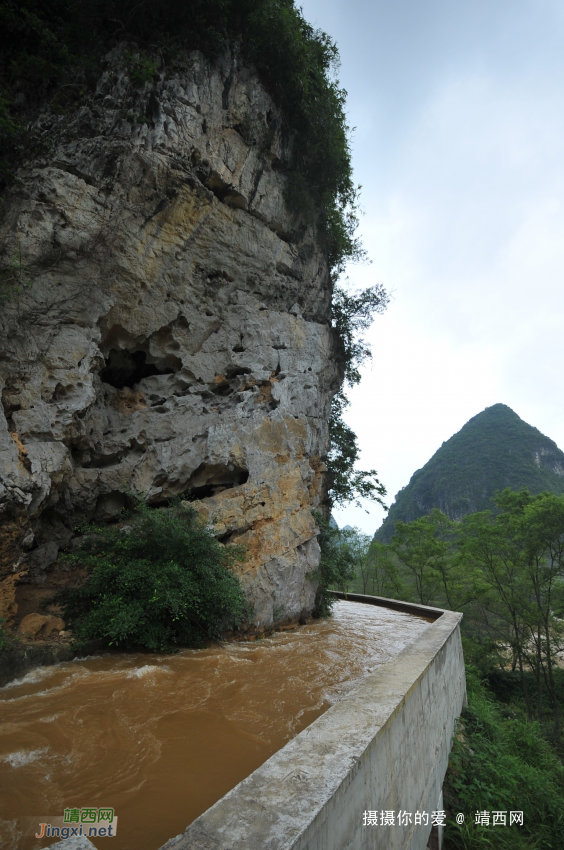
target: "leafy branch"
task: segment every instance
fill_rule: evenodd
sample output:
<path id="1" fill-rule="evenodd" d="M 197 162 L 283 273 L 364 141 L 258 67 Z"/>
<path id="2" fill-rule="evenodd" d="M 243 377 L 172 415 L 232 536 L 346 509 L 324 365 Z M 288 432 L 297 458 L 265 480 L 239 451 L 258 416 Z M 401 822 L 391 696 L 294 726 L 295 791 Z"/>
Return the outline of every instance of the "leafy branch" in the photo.
<path id="1" fill-rule="evenodd" d="M 358 471 L 355 467 L 360 453 L 356 433 L 344 422 L 343 413 L 350 403 L 342 387 L 332 400 L 329 425 L 330 447 L 328 458 L 329 482 L 328 499 L 330 506 L 353 502 L 360 507 L 360 497 L 378 502 L 384 508 L 385 487 L 378 479 L 376 470 Z M 360 366 L 372 357 L 370 346 L 360 334 L 370 327 L 375 315 L 383 313 L 389 302 L 389 296 L 383 286 L 378 284 L 358 293 L 349 293 L 339 285 L 334 288 L 332 307 L 332 325 L 336 333 L 340 359 L 343 365 L 344 385 L 352 387 L 361 381 Z"/>

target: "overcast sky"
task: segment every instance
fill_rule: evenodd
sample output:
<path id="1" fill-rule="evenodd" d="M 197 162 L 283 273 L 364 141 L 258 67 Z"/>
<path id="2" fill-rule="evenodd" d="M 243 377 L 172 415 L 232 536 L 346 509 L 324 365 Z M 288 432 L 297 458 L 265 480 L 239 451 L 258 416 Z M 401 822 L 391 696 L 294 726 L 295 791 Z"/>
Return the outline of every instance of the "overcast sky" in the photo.
<path id="1" fill-rule="evenodd" d="M 559 0 L 304 0 L 305 19 L 333 36 L 341 53 L 340 82 L 348 92 L 348 113 L 353 133 L 353 162 L 356 182 L 363 184 L 361 234 L 373 264 L 349 267 L 350 284 L 360 288 L 379 281 L 394 295 L 390 307 L 374 324 L 369 336 L 374 354 L 373 365 L 364 371 L 362 384 L 350 394 L 352 402 L 347 418 L 359 437 L 362 469 L 375 467 L 388 491 L 388 503 L 443 443 L 483 408 L 501 401 L 564 448 L 564 400 L 562 392 L 564 317 L 564 4 Z M 354 506 L 334 513 L 340 525 L 352 524 L 371 534 L 380 526 L 384 513 L 367 502 L 368 514 Z"/>

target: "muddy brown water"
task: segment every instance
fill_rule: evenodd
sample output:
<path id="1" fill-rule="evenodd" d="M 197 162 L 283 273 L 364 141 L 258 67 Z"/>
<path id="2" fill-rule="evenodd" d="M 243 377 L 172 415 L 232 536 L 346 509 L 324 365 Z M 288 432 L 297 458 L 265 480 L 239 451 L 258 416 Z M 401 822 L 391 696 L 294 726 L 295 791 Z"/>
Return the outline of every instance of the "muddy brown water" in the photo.
<path id="1" fill-rule="evenodd" d="M 58 839 L 23 837 L 21 818 L 62 815 L 66 807 L 113 807 L 119 820 L 116 837 L 91 839 L 97 847 L 112 850 L 155 850 L 185 827 L 369 674 L 411 642 L 429 625 L 424 619 L 366 604 L 338 601 L 331 618 L 252 643 L 221 644 L 205 650 L 187 650 L 175 655 L 104 655 L 34 670 L 0 690 L 0 847 L 10 850 L 40 848 Z"/>

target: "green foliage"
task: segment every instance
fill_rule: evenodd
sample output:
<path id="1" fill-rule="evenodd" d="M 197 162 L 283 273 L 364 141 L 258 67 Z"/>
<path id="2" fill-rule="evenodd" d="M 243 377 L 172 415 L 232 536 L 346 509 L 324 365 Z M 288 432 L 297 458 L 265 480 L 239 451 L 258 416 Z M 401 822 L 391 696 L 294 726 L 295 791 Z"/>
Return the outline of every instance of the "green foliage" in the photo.
<path id="1" fill-rule="evenodd" d="M 332 299 L 331 312 L 332 325 L 336 332 L 341 350 L 340 355 L 344 369 L 344 380 L 350 386 L 357 385 L 361 379 L 359 367 L 372 357 L 370 347 L 359 334 L 367 330 L 371 325 L 375 316 L 384 312 L 389 303 L 390 298 L 383 286 L 378 284 L 357 293 L 348 293 L 342 286 L 335 286 Z"/>
<path id="2" fill-rule="evenodd" d="M 320 564 L 311 577 L 318 582 L 318 587 L 313 614 L 314 617 L 328 617 L 335 598 L 326 591 L 333 589 L 346 593 L 351 582 L 354 578 L 359 559 L 364 555 L 363 542 L 359 537 L 359 532 L 354 529 L 340 530 L 334 526 L 319 512 L 314 511 L 313 515 L 320 529 L 318 540 L 321 550 Z"/>
<path id="3" fill-rule="evenodd" d="M 101 640 L 104 645 L 126 649 L 143 648 L 153 651 L 168 650 L 177 645 L 196 647 L 221 636 L 223 630 L 238 627 L 249 614 L 239 581 L 228 569 L 245 556 L 240 547 L 222 546 L 209 529 L 201 524 L 194 509 L 181 506 L 158 510 L 139 504 L 128 528 L 113 527 L 89 528 L 82 547 L 66 558 L 87 567 L 89 576 L 83 586 L 63 592 L 57 599 L 64 605 L 64 614 L 79 641 Z"/>
<path id="4" fill-rule="evenodd" d="M 481 850 L 481 848 L 543 850 L 561 848 L 564 831 L 564 767 L 543 736 L 538 724 L 527 720 L 517 706 L 503 708 L 482 683 L 476 669 L 467 667 L 468 708 L 464 709 L 454 742 L 444 786 L 445 807 L 450 812 L 445 835 L 445 850 Z M 524 812 L 524 826 L 479 826 L 475 825 L 475 813 L 479 811 L 513 811 Z M 465 815 L 465 825 L 458 825 L 454 817 L 459 811 Z"/>
<path id="5" fill-rule="evenodd" d="M 360 593 L 393 598 L 408 599 L 409 591 L 405 589 L 393 555 L 386 544 L 381 544 L 373 540 L 369 545 L 362 561 L 359 565 L 355 579 L 352 586 L 352 591 Z"/>
<path id="6" fill-rule="evenodd" d="M 332 398 L 331 415 L 329 423 L 330 445 L 327 461 L 329 485 L 328 498 L 330 506 L 346 504 L 352 501 L 360 506 L 359 497 L 367 498 L 377 502 L 385 507 L 383 500 L 386 494 L 386 489 L 378 479 L 376 470 L 360 471 L 355 468 L 360 453 L 356 435 L 343 419 L 343 411 L 349 403 L 342 390 Z"/>
<path id="7" fill-rule="evenodd" d="M 63 83 L 70 56 L 65 36 L 68 30 L 66 20 L 72 0 L 55 0 L 47 4 L 40 0 L 0 0 L 0 188 L 10 182 L 17 162 L 25 148 L 26 133 L 22 116 L 24 103 L 36 102 L 55 86 Z"/>
<path id="8" fill-rule="evenodd" d="M 14 135 L 17 131 L 17 124 L 11 116 L 10 113 L 11 102 L 4 97 L 0 97 L 0 132 L 1 136 L 5 136 Z"/>
<path id="9" fill-rule="evenodd" d="M 558 655 L 564 648 L 564 624 L 557 614 L 564 605 L 564 497 L 549 492 L 532 496 L 525 488 L 516 493 L 507 488 L 494 499 L 496 511 L 477 513 L 466 517 L 461 524 L 459 534 L 459 549 L 463 565 L 471 565 L 478 571 L 475 603 L 468 612 L 470 624 L 503 643 L 511 652 L 514 666 L 519 666 L 525 703 L 530 717 L 534 711 L 540 723 L 543 719 L 544 711 L 542 696 L 545 686 L 548 690 L 553 718 L 553 733 L 556 744 L 560 744 L 561 724 L 556 672 Z M 535 676 L 536 709 L 531 701 L 525 673 L 526 668 L 532 670 Z"/>
<path id="10" fill-rule="evenodd" d="M 149 57 L 138 53 L 128 52 L 126 55 L 126 64 L 129 76 L 132 81 L 138 83 L 150 82 L 158 72 L 157 64 Z"/>
<path id="11" fill-rule="evenodd" d="M 440 509 L 452 519 L 457 520 L 470 513 L 489 509 L 491 496 L 508 486 L 516 491 L 523 486 L 535 494 L 545 490 L 560 494 L 564 493 L 564 477 L 554 471 L 554 467 L 564 468 L 564 454 L 554 442 L 523 421 L 506 405 L 496 403 L 468 421 L 460 431 L 444 443 L 423 468 L 414 473 L 408 485 L 398 493 L 386 519 L 375 535 L 382 542 L 390 542 L 396 520 L 408 522 L 428 513 L 434 508 Z"/>
<path id="12" fill-rule="evenodd" d="M 564 496 L 505 489 L 495 497 L 489 511 L 476 512 L 455 523 L 438 510 L 408 523 L 397 521 L 391 543 L 372 542 L 368 556 L 374 563 L 375 581 L 390 596 L 463 611 L 463 644 L 466 661 L 472 665 L 468 671 L 469 708 L 465 711 L 454 743 L 444 787 L 445 806 L 448 810 L 445 850 L 479 850 L 483 848 L 560 848 L 564 824 L 564 774 L 560 719 L 564 705 L 564 671 L 557 666 L 556 654 L 564 649 L 564 625 L 558 615 L 564 605 Z M 488 827 L 475 824 L 476 811 L 524 811 L 524 827 Z M 457 825 L 454 817 L 459 811 L 465 815 L 465 824 Z M 480 682 L 481 677 L 489 682 L 489 690 Z"/>
<path id="13" fill-rule="evenodd" d="M 439 510 L 434 509 L 431 514 L 409 523 L 397 522 L 391 544 L 385 544 L 373 538 L 368 551 L 365 580 L 367 589 L 376 594 L 418 603 L 459 610 L 475 595 L 475 588 L 470 580 L 471 572 L 468 568 L 461 569 L 458 548 L 458 526 Z"/>
<path id="14" fill-rule="evenodd" d="M 472 513 L 456 524 L 436 509 L 429 515 L 405 524 L 398 520 L 391 544 L 372 543 L 368 558 L 374 553 L 379 585 L 391 596 L 464 612 L 463 630 L 472 659 L 485 672 L 510 666 L 517 672 L 528 717 L 538 720 L 559 749 L 561 745 L 561 719 L 564 697 L 559 680 L 558 657 L 564 650 L 564 623 L 561 616 L 564 606 L 564 497 L 550 493 L 532 494 L 525 489 L 515 492 L 507 488 L 496 496 L 490 511 Z"/>
<path id="15" fill-rule="evenodd" d="M 344 412 L 349 403 L 343 389 L 333 397 L 329 425 L 331 446 L 328 456 L 329 485 L 328 500 L 330 505 L 339 505 L 353 501 L 360 506 L 359 498 L 368 498 L 384 506 L 383 498 L 386 494 L 386 489 L 378 479 L 376 470 L 360 471 L 355 468 L 360 453 L 356 435 L 343 419 Z M 341 287 L 335 286 L 332 304 L 332 325 L 336 332 L 339 350 L 339 357 L 343 367 L 345 385 L 353 386 L 359 383 L 361 378 L 359 368 L 372 354 L 369 346 L 360 334 L 369 328 L 375 315 L 383 313 L 389 302 L 389 296 L 381 285 L 376 285 L 359 293 L 349 294 Z"/>

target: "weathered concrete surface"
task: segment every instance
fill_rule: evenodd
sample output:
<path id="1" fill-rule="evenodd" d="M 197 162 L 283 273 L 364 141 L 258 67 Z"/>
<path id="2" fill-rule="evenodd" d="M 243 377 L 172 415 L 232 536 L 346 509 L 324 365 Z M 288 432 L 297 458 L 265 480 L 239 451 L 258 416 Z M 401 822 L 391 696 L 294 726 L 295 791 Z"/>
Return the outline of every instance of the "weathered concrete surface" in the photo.
<path id="1" fill-rule="evenodd" d="M 382 607 L 402 612 L 409 613 L 416 616 L 421 616 L 433 621 L 437 619 L 443 615 L 444 610 L 435 607 L 383 597 L 354 593 L 345 594 L 338 591 L 330 591 L 328 592 L 336 598 L 376 605 Z"/>
<path id="2" fill-rule="evenodd" d="M 95 93 L 73 113 L 58 115 L 46 106 L 33 128 L 42 154 L 22 168 L 0 208 L 0 274 L 22 289 L 0 312 L 0 616 L 17 623 L 17 586 L 27 582 L 49 587 L 49 571 L 71 539 L 74 527 L 86 518 L 116 519 L 130 490 L 155 503 L 190 490 L 200 498 L 203 516 L 217 516 L 221 538 L 248 545 L 250 555 L 240 574 L 260 628 L 271 624 L 274 609 L 283 617 L 296 617 L 312 608 L 316 586 L 308 578 L 320 558 L 311 511 L 322 497 L 330 401 L 340 382 L 329 321 L 331 286 L 325 254 L 314 232 L 284 203 L 285 172 L 292 141 L 283 130 L 279 112 L 253 71 L 229 54 L 212 64 L 195 52 L 165 68 L 151 82 L 135 83 L 128 73 L 127 44 L 109 54 Z"/>
<path id="3" fill-rule="evenodd" d="M 456 719 L 465 701 L 465 675 L 459 625 L 461 614 L 445 612 L 413 643 L 368 678 L 196 820 L 184 832 L 163 846 L 169 850 L 351 850 L 425 850 L 431 826 L 363 826 L 364 810 L 425 811 L 431 814 L 438 806 Z"/>

